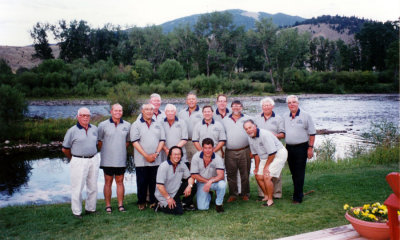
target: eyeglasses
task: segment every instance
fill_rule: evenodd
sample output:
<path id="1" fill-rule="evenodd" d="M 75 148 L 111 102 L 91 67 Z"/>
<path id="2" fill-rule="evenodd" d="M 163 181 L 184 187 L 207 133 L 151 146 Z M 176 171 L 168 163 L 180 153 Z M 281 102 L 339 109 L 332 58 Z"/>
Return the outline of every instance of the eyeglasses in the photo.
<path id="1" fill-rule="evenodd" d="M 92 115 L 88 114 L 81 114 L 78 116 L 83 117 L 90 117 Z"/>

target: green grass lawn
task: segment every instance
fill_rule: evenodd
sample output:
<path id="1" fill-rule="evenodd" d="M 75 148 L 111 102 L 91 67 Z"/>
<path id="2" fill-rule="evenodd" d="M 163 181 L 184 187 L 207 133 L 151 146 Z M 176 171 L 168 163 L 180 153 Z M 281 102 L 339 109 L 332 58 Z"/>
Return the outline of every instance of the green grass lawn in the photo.
<path id="1" fill-rule="evenodd" d="M 295 205 L 291 204 L 292 184 L 291 177 L 286 166 L 283 173 L 283 199 L 276 200 L 273 207 L 262 207 L 260 202 L 256 202 L 257 190 L 254 178 L 251 179 L 251 197 L 249 202 L 238 201 L 233 203 L 224 204 L 225 212 L 221 214 L 216 213 L 214 204 L 206 211 L 185 212 L 183 216 L 173 216 L 162 213 L 156 213 L 152 210 L 138 211 L 136 205 L 136 194 L 126 195 L 125 202 L 127 212 L 121 213 L 116 211 L 117 200 L 113 199 L 114 212 L 110 215 L 104 212 L 104 200 L 99 200 L 97 206 L 98 214 L 84 216 L 82 220 L 73 218 L 70 208 L 70 204 L 63 204 L 36 206 L 30 206 L 8 207 L 0 209 L 0 239 L 270 239 L 288 236 L 348 224 L 344 217 L 343 205 L 347 203 L 352 206 L 360 206 L 365 203 L 370 203 L 378 201 L 382 203 L 392 192 L 384 177 L 392 171 L 399 171 L 399 163 L 388 163 L 386 164 L 371 164 L 340 167 L 339 163 L 337 167 L 325 168 L 321 167 L 315 168 L 310 167 L 306 174 L 305 191 L 316 190 L 312 194 L 305 196 L 303 204 Z"/>

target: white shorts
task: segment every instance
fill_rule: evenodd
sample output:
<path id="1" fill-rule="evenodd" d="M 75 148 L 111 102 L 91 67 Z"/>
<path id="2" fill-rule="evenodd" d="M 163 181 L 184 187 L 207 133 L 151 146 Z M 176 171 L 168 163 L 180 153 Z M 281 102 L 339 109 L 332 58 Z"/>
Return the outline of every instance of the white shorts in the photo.
<path id="1" fill-rule="evenodd" d="M 269 166 L 270 176 L 273 177 L 277 178 L 279 177 L 287 159 L 288 155 L 288 153 L 285 147 L 284 147 L 277 151 L 277 152 L 275 155 L 275 157 L 272 162 Z M 257 175 L 263 175 L 263 172 L 267 159 L 260 159 Z"/>

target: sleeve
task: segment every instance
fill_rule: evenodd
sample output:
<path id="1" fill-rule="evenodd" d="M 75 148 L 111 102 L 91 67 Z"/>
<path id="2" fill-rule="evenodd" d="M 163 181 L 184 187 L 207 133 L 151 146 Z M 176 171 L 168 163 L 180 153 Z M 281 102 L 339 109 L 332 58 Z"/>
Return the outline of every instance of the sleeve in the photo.
<path id="1" fill-rule="evenodd" d="M 73 139 L 72 132 L 72 128 L 68 129 L 68 130 L 64 138 L 64 140 L 62 146 L 63 148 L 70 149 L 72 146 L 72 137 Z"/>
<path id="2" fill-rule="evenodd" d="M 180 121 L 181 123 L 181 140 L 188 140 L 188 130 L 185 122 L 184 121 Z"/>
<path id="3" fill-rule="evenodd" d="M 255 149 L 254 148 L 253 144 L 250 138 L 248 136 L 249 147 L 250 145 L 250 150 L 253 155 L 258 155 Z"/>
<path id="4" fill-rule="evenodd" d="M 220 155 L 216 155 L 216 161 L 217 159 L 216 164 L 216 169 L 223 170 L 225 170 L 225 167 L 224 162 L 221 157 L 218 156 Z"/>
<path id="5" fill-rule="evenodd" d="M 310 115 L 308 113 L 307 125 L 308 123 L 308 134 L 311 135 L 315 135 L 316 133 L 316 131 L 314 123 Z"/>
<path id="6" fill-rule="evenodd" d="M 226 141 L 227 139 L 225 129 L 223 125 L 224 124 L 222 124 L 218 122 L 216 122 L 219 126 L 220 130 L 219 137 L 219 141 Z"/>
<path id="7" fill-rule="evenodd" d="M 198 161 L 197 160 L 198 156 L 197 155 L 199 154 L 195 154 L 192 159 L 190 173 L 193 174 L 199 174 L 200 172 L 198 165 Z"/>
<path id="8" fill-rule="evenodd" d="M 166 141 L 165 131 L 164 127 L 160 124 L 159 125 L 161 131 L 160 132 L 160 141 Z"/>
<path id="9" fill-rule="evenodd" d="M 139 124 L 140 123 L 136 122 L 132 124 L 130 132 L 130 140 L 131 142 L 135 142 L 140 140 L 140 135 Z"/>
<path id="10" fill-rule="evenodd" d="M 189 170 L 187 166 L 185 165 L 187 164 L 180 163 L 183 164 L 184 173 L 183 176 L 184 179 L 188 179 L 191 175 Z"/>
<path id="11" fill-rule="evenodd" d="M 100 123 L 98 127 L 98 141 L 103 141 L 104 139 L 104 124 L 102 123 Z"/>
<path id="12" fill-rule="evenodd" d="M 200 122 L 196 124 L 193 129 L 192 137 L 192 141 L 195 142 L 199 142 L 200 140 L 200 135 L 199 130 L 202 123 Z"/>
<path id="13" fill-rule="evenodd" d="M 165 164 L 161 164 L 157 171 L 156 182 L 156 184 L 160 184 L 164 185 L 165 184 L 167 179 L 166 172 L 167 168 L 164 166 L 166 166 Z"/>
<path id="14" fill-rule="evenodd" d="M 263 138 L 263 141 L 266 146 L 267 154 L 270 155 L 275 154 L 277 151 L 273 137 L 276 137 L 274 136 L 268 132 L 268 134 L 265 134 Z"/>
<path id="15" fill-rule="evenodd" d="M 126 142 L 130 142 L 131 140 L 130 141 L 130 136 L 129 132 L 130 134 L 129 130 L 128 133 L 126 135 Z M 129 129 L 131 128 L 131 124 L 129 122 L 127 125 L 128 130 Z"/>
<path id="16" fill-rule="evenodd" d="M 278 121 L 278 133 L 285 133 L 284 122 L 283 118 L 280 116 L 278 118 L 279 123 Z"/>

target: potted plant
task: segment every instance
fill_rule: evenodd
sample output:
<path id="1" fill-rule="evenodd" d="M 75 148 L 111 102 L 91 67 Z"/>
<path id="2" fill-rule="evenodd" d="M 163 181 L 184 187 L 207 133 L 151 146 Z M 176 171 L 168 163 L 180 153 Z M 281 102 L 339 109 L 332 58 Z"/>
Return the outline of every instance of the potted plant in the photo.
<path id="1" fill-rule="evenodd" d="M 345 216 L 347 220 L 351 223 L 353 227 L 360 235 L 369 239 L 389 239 L 390 237 L 389 226 L 387 225 L 388 219 L 388 211 L 386 206 L 378 202 L 371 204 L 366 204 L 362 207 L 351 207 L 346 203 L 343 208 L 346 212 Z"/>

